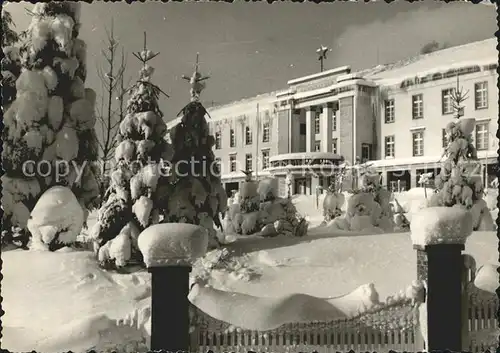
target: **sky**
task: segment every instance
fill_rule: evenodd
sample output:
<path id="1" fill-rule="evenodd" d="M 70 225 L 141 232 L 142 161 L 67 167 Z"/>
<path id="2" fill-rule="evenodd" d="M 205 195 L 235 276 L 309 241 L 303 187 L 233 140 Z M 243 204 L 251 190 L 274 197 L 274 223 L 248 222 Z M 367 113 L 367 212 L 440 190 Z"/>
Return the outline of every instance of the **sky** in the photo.
<path id="1" fill-rule="evenodd" d="M 308 3 L 277 2 L 273 4 L 237 1 L 233 3 L 139 2 L 129 5 L 124 2 L 104 2 L 82 3 L 82 29 L 79 36 L 87 43 L 88 78 L 86 84 L 100 94 L 102 88 L 95 68 L 104 64 L 101 53 L 104 46 L 105 34 L 113 18 L 116 36 L 126 53 L 128 68 L 125 76 L 132 81 L 137 78 L 140 64 L 131 53 L 142 50 L 144 30 L 147 34 L 148 48 L 161 54 L 149 63 L 156 69 L 152 80 L 172 98 L 161 98 L 160 107 L 167 121 L 173 118 L 189 100 L 189 84 L 180 77 L 193 72 L 197 52 L 200 52 L 200 71 L 211 76 L 201 98 L 207 108 L 251 96 L 285 88 L 288 80 L 318 72 L 320 68 L 316 50 L 322 44 L 331 49 L 324 64 L 325 70 L 348 64 L 354 70 L 392 62 L 418 54 L 422 46 L 433 40 L 453 46 L 493 37 L 497 29 L 495 6 L 474 5 L 469 3 L 447 3 L 428 0 L 416 3 L 398 1 L 388 4 L 382 1 L 366 3 L 362 2 Z M 8 4 L 7 9 L 12 15 L 18 32 L 27 28 L 31 19 L 24 10 L 33 6 L 25 2 Z"/>

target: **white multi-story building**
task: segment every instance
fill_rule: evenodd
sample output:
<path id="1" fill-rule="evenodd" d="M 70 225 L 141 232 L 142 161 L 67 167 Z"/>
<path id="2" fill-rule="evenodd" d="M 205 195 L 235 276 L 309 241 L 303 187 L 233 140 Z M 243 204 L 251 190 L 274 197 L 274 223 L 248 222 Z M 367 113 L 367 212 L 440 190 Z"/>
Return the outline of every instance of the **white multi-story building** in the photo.
<path id="1" fill-rule="evenodd" d="M 234 102 L 208 110 L 210 115 L 209 123 L 211 132 L 216 138 L 215 154 L 222 166 L 222 179 L 227 191 L 236 189 L 245 176 L 241 170 L 251 169 L 257 177 L 273 175 L 279 179 L 283 188 L 285 175 L 291 172 L 293 192 L 311 194 L 320 186 L 327 187 L 330 181 L 331 165 L 345 161 L 353 165 L 357 160 L 366 161 L 380 172 L 385 185 L 390 188 L 408 189 L 417 186 L 418 174 L 429 171 L 438 172 L 445 142 L 444 127 L 454 119 L 451 107 L 450 92 L 458 86 L 469 92 L 465 105 L 464 116 L 477 119 L 474 139 L 483 168 L 482 172 L 486 183 L 495 177 L 498 143 L 496 136 L 498 111 L 497 67 L 498 63 L 497 42 L 494 38 L 418 56 L 410 59 L 352 73 L 349 65 L 288 81 L 286 89 Z M 177 118 L 168 125 L 177 123 Z"/>

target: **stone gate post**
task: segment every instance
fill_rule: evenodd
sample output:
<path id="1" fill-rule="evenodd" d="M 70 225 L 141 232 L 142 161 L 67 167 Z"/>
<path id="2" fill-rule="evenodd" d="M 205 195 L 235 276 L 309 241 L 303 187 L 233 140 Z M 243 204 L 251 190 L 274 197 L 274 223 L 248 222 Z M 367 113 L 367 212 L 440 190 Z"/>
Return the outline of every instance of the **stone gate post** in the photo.
<path id="1" fill-rule="evenodd" d="M 465 319 L 463 312 L 463 298 L 462 289 L 464 269 L 464 258 L 462 253 L 466 239 L 472 232 L 472 217 L 469 212 L 460 208 L 440 207 L 430 207 L 422 210 L 413 217 L 411 224 L 411 236 L 414 247 L 417 252 L 417 278 L 426 282 L 426 297 L 422 308 L 425 312 L 420 316 L 425 319 L 420 322 L 424 336 L 425 346 L 426 351 L 440 350 L 462 351 L 462 326 Z"/>
<path id="2" fill-rule="evenodd" d="M 193 261 L 205 254 L 208 246 L 208 235 L 206 230 L 199 226 L 182 223 L 166 223 L 150 226 L 139 235 L 138 246 L 143 255 L 145 263 L 151 275 L 152 294 L 151 301 L 151 337 L 150 350 L 182 351 L 186 352 L 190 351 L 190 303 L 188 297 L 190 286 L 190 274 Z"/>

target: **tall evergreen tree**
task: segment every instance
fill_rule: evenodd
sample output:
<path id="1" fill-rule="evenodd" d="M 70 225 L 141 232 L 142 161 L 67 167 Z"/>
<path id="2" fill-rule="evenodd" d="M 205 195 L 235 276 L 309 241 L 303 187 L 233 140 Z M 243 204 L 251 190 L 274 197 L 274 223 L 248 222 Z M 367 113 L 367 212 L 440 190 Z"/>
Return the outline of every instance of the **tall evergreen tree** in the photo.
<path id="1" fill-rule="evenodd" d="M 94 107 L 96 96 L 94 91 L 84 87 L 86 75 L 86 43 L 78 38 L 80 26 L 80 4 L 75 2 L 53 2 L 49 3 L 38 3 L 33 7 L 31 24 L 25 34 L 20 50 L 20 59 L 23 70 L 16 82 L 16 98 L 5 113 L 4 121 L 2 163 L 5 173 L 2 177 L 3 190 L 2 195 L 2 204 L 4 211 L 4 225 L 3 240 L 12 239 L 12 227 L 16 227 L 16 232 L 26 244 L 28 234 L 26 227 L 30 213 L 42 192 L 55 185 L 65 185 L 72 189 L 83 208 L 88 211 L 96 205 L 99 195 L 96 179 L 97 169 L 91 164 L 97 160 L 97 148 L 94 128 L 95 120 Z M 83 171 L 82 176 L 78 178 L 78 171 Z"/>
<path id="2" fill-rule="evenodd" d="M 161 160 L 169 160 L 171 156 L 171 148 L 164 138 L 167 131 L 166 125 L 162 119 L 163 115 L 158 104 L 160 94 L 166 94 L 157 86 L 150 81 L 155 70 L 148 63 L 158 55 L 147 48 L 146 33 L 144 33 L 144 47 L 142 51 L 133 54 L 142 64 L 138 80 L 128 91 L 127 113 L 120 125 L 117 137 L 117 146 L 115 152 L 115 166 L 111 173 L 111 184 L 104 197 L 104 202 L 99 211 L 97 223 L 91 232 L 100 263 L 112 267 L 122 267 L 132 262 L 141 261 L 141 256 L 137 246 L 137 238 L 140 232 L 152 224 L 158 223 L 160 219 L 161 199 L 158 194 L 157 187 L 160 178 L 166 178 L 166 171 Z"/>
<path id="3" fill-rule="evenodd" d="M 207 111 L 200 101 L 200 95 L 209 76 L 203 76 L 198 70 L 198 53 L 195 70 L 191 77 L 183 76 L 189 83 L 191 87 L 190 92 L 191 100 L 179 113 L 182 117 L 178 125 L 171 129 L 170 136 L 173 147 L 173 154 L 171 165 L 172 186 L 167 201 L 167 207 L 165 217 L 165 222 L 180 222 L 201 225 L 207 229 L 214 246 L 218 242 L 214 225 L 222 230 L 220 215 L 227 209 L 227 195 L 221 184 L 219 167 L 215 160 L 215 156 L 212 149 L 215 144 L 215 137 L 209 134 L 209 128 L 206 119 Z"/>

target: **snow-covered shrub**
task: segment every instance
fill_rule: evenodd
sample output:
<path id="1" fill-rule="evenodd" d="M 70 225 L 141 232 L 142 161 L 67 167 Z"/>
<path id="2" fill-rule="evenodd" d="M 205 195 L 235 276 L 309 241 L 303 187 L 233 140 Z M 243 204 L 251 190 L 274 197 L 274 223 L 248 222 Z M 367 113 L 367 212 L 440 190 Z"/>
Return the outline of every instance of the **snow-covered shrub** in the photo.
<path id="1" fill-rule="evenodd" d="M 257 235 L 267 237 L 273 237 L 278 235 L 295 236 L 302 236 L 306 234 L 308 225 L 305 219 L 299 216 L 295 207 L 291 199 L 275 197 L 271 199 L 262 196 L 268 195 L 273 182 L 267 179 L 258 183 L 252 180 L 250 172 L 246 180 L 243 184 L 237 200 L 233 200 L 229 207 L 224 219 L 224 229 L 226 234 Z M 260 195 L 259 190 L 263 192 Z"/>
<path id="2" fill-rule="evenodd" d="M 275 178 L 266 178 L 264 179 L 259 181 L 257 189 L 257 191 L 259 195 L 261 201 L 271 201 L 277 198 L 278 196 L 278 180 Z"/>
<path id="3" fill-rule="evenodd" d="M 25 214 L 33 209 L 38 198 L 45 191 L 54 186 L 69 186 L 85 212 L 93 208 L 94 198 L 98 196 L 98 190 L 93 190 L 94 184 L 88 182 L 83 188 L 76 181 L 76 170 L 85 170 L 87 165 L 96 160 L 97 156 L 89 153 L 96 149 L 98 141 L 86 138 L 92 135 L 95 120 L 91 119 L 94 101 L 87 101 L 85 110 L 76 109 L 76 102 L 88 93 L 94 92 L 84 87 L 85 78 L 76 74 L 80 65 L 72 51 L 75 42 L 84 43 L 78 38 L 79 20 L 78 16 L 80 3 L 52 3 L 34 5 L 33 17 L 19 50 L 19 59 L 22 69 L 15 82 L 16 97 L 5 112 L 3 139 L 2 161 L 6 176 L 13 179 L 36 181 L 40 188 L 34 196 L 28 192 L 16 191 L 15 202 L 9 210 L 9 202 L 3 205 L 5 215 L 4 220 L 11 226 L 26 229 Z M 72 118 L 72 111 L 85 114 L 86 124 Z M 61 173 L 61 162 L 66 162 L 69 174 Z M 10 61 L 15 59 L 14 51 L 7 50 L 7 57 Z M 11 191 L 4 189 L 2 196 L 7 200 L 13 198 L 6 195 Z M 92 194 L 94 197 L 84 197 L 83 193 Z M 29 165 L 23 165 L 27 161 L 31 161 Z"/>
<path id="4" fill-rule="evenodd" d="M 84 213 L 80 204 L 70 188 L 59 186 L 54 186 L 42 194 L 31 213 L 26 225 L 32 236 L 30 248 L 40 250 L 49 250 L 53 251 L 63 246 L 70 245 L 76 241 L 77 237 L 82 229 L 84 221 Z"/>
<path id="5" fill-rule="evenodd" d="M 375 172 L 367 169 L 359 173 L 360 177 L 358 182 L 359 188 L 351 191 L 347 197 L 340 193 L 332 194 L 331 198 L 324 197 L 331 209 L 335 206 L 334 210 L 335 219 L 340 219 L 336 222 L 332 223 L 341 230 L 369 231 L 378 232 L 390 232 L 394 230 L 394 219 L 391 201 L 392 197 L 391 193 L 380 185 L 380 176 Z M 347 198 L 345 211 L 345 215 L 341 216 L 342 212 L 342 205 Z M 328 222 L 331 222 L 331 215 Z"/>

